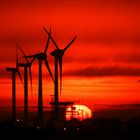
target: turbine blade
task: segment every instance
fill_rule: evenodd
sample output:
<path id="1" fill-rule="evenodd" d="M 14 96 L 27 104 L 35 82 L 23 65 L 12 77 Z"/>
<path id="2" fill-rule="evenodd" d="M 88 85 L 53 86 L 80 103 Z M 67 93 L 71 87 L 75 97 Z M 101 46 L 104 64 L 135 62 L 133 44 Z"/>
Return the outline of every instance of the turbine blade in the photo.
<path id="1" fill-rule="evenodd" d="M 60 73 L 60 95 L 61 97 L 62 85 L 62 56 L 61 56 L 57 59 L 59 59 L 59 63 Z"/>
<path id="2" fill-rule="evenodd" d="M 17 70 L 17 71 L 20 79 L 23 85 L 23 81 L 18 67 Z"/>
<path id="3" fill-rule="evenodd" d="M 18 68 L 18 48 L 16 46 L 16 68 Z"/>
<path id="4" fill-rule="evenodd" d="M 47 51 L 50 39 L 51 31 L 51 26 L 50 28 L 50 33 L 49 31 L 50 36 L 49 34 L 48 38 L 44 52 L 45 54 Z"/>
<path id="5" fill-rule="evenodd" d="M 46 29 L 44 26 L 43 28 L 45 31 L 50 37 L 56 48 L 59 49 L 59 48 L 55 41 L 51 35 Z"/>
<path id="6" fill-rule="evenodd" d="M 33 58 L 29 64 L 32 65 L 33 61 L 34 63 L 35 58 L 34 56 Z"/>
<path id="7" fill-rule="evenodd" d="M 33 92 L 32 81 L 32 76 L 31 67 L 29 65 L 29 74 L 31 87 L 31 96 Z"/>
<path id="8" fill-rule="evenodd" d="M 76 35 L 71 41 L 63 50 L 65 52 L 75 40 L 76 39 Z"/>
<path id="9" fill-rule="evenodd" d="M 31 66 L 35 59 L 35 57 L 34 57 L 29 64 L 30 64 L 29 67 L 29 74 L 31 87 L 31 95 L 33 98 L 33 92 L 32 81 L 32 77 Z"/>
<path id="10" fill-rule="evenodd" d="M 29 64 L 29 62 L 26 55 L 25 54 L 21 47 L 17 44 L 19 46 L 17 46 L 21 51 L 27 63 Z"/>
<path id="11" fill-rule="evenodd" d="M 45 59 L 45 63 L 46 67 L 47 68 L 50 75 L 54 83 L 54 79 L 49 65 L 48 61 Z"/>

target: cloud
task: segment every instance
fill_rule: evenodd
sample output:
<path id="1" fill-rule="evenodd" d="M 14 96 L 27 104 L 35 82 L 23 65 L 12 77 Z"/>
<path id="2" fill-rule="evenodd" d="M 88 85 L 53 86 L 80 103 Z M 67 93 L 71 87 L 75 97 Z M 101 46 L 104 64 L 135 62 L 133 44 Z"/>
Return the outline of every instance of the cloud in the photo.
<path id="1" fill-rule="evenodd" d="M 64 75 L 67 76 L 79 76 L 86 77 L 101 76 L 140 76 L 140 68 L 124 67 L 114 66 L 110 67 L 112 66 L 108 66 L 104 67 L 89 67 L 77 70 L 73 70 L 64 72 Z"/>
<path id="2" fill-rule="evenodd" d="M 138 52 L 134 52 L 136 53 L 128 54 L 119 54 L 115 56 L 114 57 L 114 61 L 116 61 L 120 63 L 124 63 L 122 62 L 129 63 L 140 63 L 140 56 Z"/>

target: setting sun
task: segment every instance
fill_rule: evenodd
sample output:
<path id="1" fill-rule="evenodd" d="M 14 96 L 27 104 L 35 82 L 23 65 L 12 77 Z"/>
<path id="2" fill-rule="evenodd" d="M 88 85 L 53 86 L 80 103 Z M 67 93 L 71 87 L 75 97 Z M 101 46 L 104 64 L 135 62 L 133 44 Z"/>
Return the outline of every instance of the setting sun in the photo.
<path id="1" fill-rule="evenodd" d="M 71 120 L 69 119 L 75 118 L 81 121 L 87 119 L 87 118 L 91 118 L 92 117 L 92 113 L 90 109 L 86 106 L 82 105 L 74 105 L 72 106 L 68 108 L 67 107 L 66 114 L 66 120 Z"/>

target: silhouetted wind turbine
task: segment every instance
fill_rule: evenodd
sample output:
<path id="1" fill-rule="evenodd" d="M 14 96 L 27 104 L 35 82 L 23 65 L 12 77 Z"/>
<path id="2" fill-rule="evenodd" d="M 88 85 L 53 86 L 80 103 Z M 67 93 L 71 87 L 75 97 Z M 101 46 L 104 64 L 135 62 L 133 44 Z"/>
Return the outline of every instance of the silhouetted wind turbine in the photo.
<path id="1" fill-rule="evenodd" d="M 62 59 L 65 52 L 71 45 L 75 40 L 76 38 L 76 36 L 72 39 L 68 45 L 63 49 L 60 49 L 51 35 L 46 29 L 46 28 L 43 27 L 43 28 L 51 39 L 54 44 L 56 48 L 57 49 L 52 52 L 51 51 L 51 55 L 55 57 L 55 94 L 54 92 L 55 96 L 54 105 L 55 115 L 56 119 L 58 119 L 59 109 L 59 104 L 58 106 L 59 101 L 58 96 L 58 64 L 59 62 L 60 74 L 60 94 L 61 96 L 62 84 Z"/>
<path id="2" fill-rule="evenodd" d="M 15 125 L 16 119 L 16 74 L 17 72 L 22 83 L 23 85 L 23 83 L 20 72 L 18 66 L 18 58 L 17 49 L 16 52 L 16 67 L 7 67 L 6 70 L 12 73 L 12 118 Z"/>
<path id="3" fill-rule="evenodd" d="M 26 63 L 18 63 L 18 67 L 23 67 L 24 69 L 24 118 L 25 126 L 28 126 L 28 72 L 29 72 L 31 87 L 31 93 L 32 91 L 32 79 L 31 66 L 33 62 L 35 59 L 34 57 L 30 62 L 29 62 L 24 52 L 21 47 L 17 44 L 17 46 L 21 51 L 26 61 Z"/>
<path id="4" fill-rule="evenodd" d="M 41 126 L 43 123 L 43 104 L 42 89 L 42 61 L 45 61 L 45 64 L 48 71 L 53 81 L 54 81 L 53 76 L 51 72 L 47 58 L 46 52 L 47 52 L 48 47 L 50 39 L 50 36 L 48 36 L 48 38 L 45 49 L 44 48 L 44 52 L 39 53 L 32 55 L 26 57 L 29 58 L 36 58 L 38 60 L 39 68 L 38 87 L 38 118 Z M 51 28 L 50 30 L 50 35 L 51 33 Z"/>

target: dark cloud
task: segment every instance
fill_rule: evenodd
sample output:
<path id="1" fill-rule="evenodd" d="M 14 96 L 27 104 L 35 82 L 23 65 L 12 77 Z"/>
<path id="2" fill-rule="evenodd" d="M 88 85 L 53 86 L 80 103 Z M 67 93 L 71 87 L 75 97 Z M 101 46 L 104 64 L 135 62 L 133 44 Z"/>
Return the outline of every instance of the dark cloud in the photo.
<path id="1" fill-rule="evenodd" d="M 119 54 L 114 56 L 114 60 L 121 63 L 125 62 L 126 63 L 140 63 L 140 56 L 139 52 L 136 52 L 132 54 Z"/>
<path id="2" fill-rule="evenodd" d="M 113 67 L 109 66 L 107 67 L 90 67 L 77 70 L 72 70 L 64 72 L 64 75 L 67 76 L 81 76 L 85 77 L 100 76 L 140 76 L 140 68 L 125 67 L 111 66 Z"/>

